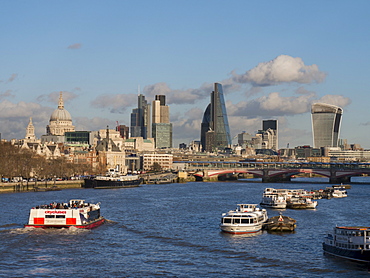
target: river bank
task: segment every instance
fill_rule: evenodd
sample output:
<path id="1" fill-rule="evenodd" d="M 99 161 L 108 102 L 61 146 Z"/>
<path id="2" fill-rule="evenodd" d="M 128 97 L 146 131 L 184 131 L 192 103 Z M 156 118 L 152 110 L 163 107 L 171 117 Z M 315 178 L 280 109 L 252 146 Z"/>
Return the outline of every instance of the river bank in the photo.
<path id="1" fill-rule="evenodd" d="M 72 188 L 81 188 L 82 186 L 83 180 L 72 180 L 68 181 L 57 181 L 39 182 L 17 183 L 0 183 L 0 194 L 3 193 L 26 192 L 35 191 L 47 191 Z"/>

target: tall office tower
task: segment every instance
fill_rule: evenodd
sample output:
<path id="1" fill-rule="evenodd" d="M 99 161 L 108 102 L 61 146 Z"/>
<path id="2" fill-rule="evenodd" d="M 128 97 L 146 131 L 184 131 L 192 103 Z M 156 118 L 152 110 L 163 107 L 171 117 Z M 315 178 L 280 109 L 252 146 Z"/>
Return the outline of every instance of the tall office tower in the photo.
<path id="1" fill-rule="evenodd" d="M 209 104 L 206 109 L 204 113 L 203 118 L 201 125 L 201 151 L 204 152 L 206 151 L 207 142 L 206 138 L 206 134 L 210 129 L 210 124 L 211 118 L 210 120 L 211 115 L 210 110 L 211 112 L 211 104 Z"/>
<path id="2" fill-rule="evenodd" d="M 337 106 L 323 103 L 313 103 L 311 109 L 313 138 L 314 148 L 329 147 L 337 147 L 339 138 L 341 120 L 343 112 L 343 109 Z"/>
<path id="3" fill-rule="evenodd" d="M 220 149 L 221 150 L 231 146 L 231 139 L 228 121 L 222 87 L 222 85 L 218 83 L 214 83 L 214 90 L 211 94 L 211 102 L 208 106 L 204 114 L 201 131 L 201 135 L 202 149 L 207 151 Z M 211 136 L 212 140 L 207 140 L 207 132 L 214 132 Z M 209 130 L 205 131 L 206 126 L 208 121 L 208 129 Z M 207 145 L 207 142 L 213 145 L 211 146 Z"/>
<path id="4" fill-rule="evenodd" d="M 266 133 L 264 137 L 269 141 L 268 146 L 269 149 L 272 149 L 276 151 L 278 150 L 278 121 L 276 120 L 263 120 L 263 125 L 262 127 L 264 132 Z"/>
<path id="5" fill-rule="evenodd" d="M 148 104 L 146 100 L 144 95 L 140 94 L 138 96 L 138 108 L 133 109 L 131 115 L 131 137 L 142 137 L 145 139 L 149 138 L 151 134 L 150 115 L 150 104 Z"/>
<path id="6" fill-rule="evenodd" d="M 152 103 L 152 136 L 155 140 L 156 148 L 172 148 L 172 125 L 169 120 L 169 107 L 165 101 L 165 95 L 155 95 L 155 99 Z"/>

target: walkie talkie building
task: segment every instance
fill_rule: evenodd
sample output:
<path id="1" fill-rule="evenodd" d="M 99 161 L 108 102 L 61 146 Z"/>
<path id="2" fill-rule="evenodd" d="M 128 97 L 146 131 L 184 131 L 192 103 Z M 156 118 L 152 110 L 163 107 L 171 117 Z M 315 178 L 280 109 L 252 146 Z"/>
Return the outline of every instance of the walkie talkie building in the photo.
<path id="1" fill-rule="evenodd" d="M 338 145 L 340 129 L 341 120 L 343 112 L 343 109 L 337 106 L 323 103 L 314 103 L 311 108 L 312 122 L 312 127 L 314 148 L 329 147 L 337 147 Z"/>

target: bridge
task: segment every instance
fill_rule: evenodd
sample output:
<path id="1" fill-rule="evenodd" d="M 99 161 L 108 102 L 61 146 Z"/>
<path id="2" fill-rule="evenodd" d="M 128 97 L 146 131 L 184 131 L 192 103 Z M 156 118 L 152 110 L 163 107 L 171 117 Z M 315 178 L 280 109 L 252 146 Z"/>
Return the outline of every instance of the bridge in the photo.
<path id="1" fill-rule="evenodd" d="M 346 183 L 350 182 L 351 177 L 355 176 L 370 175 L 370 163 L 329 163 L 307 162 L 247 162 L 193 161 L 188 161 L 186 162 L 180 162 L 185 164 L 185 168 L 184 170 L 193 175 L 199 180 L 217 179 L 221 176 L 226 175 L 232 175 L 237 176 L 241 174 L 252 174 L 256 177 L 262 178 L 262 182 L 275 182 L 290 181 L 292 177 L 301 173 L 307 173 L 321 175 L 329 178 L 329 183 Z"/>

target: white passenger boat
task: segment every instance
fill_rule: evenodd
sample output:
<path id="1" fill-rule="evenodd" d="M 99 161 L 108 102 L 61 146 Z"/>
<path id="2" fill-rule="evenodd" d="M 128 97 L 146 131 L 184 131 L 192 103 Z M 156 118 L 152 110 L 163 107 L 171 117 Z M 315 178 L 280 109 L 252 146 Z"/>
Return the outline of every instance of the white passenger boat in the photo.
<path id="1" fill-rule="evenodd" d="M 260 205 L 264 207 L 278 209 L 285 209 L 287 204 L 286 200 L 287 196 L 287 195 L 283 193 L 278 193 L 280 192 L 276 189 L 272 188 L 266 188 L 264 191 Z"/>
<path id="2" fill-rule="evenodd" d="M 323 244 L 323 248 L 324 252 L 335 256 L 352 260 L 356 261 L 370 263 L 370 227 L 352 226 L 343 226 L 341 227 L 335 227 L 332 232 L 330 232 L 325 236 Z"/>
<path id="3" fill-rule="evenodd" d="M 237 210 L 232 210 L 226 213 L 223 213 L 222 215 L 220 227 L 222 231 L 227 233 L 234 234 L 240 234 L 255 233 L 261 230 L 263 224 L 268 220 L 267 211 L 264 209 L 259 209 L 256 204 L 238 204 Z"/>
<path id="4" fill-rule="evenodd" d="M 334 189 L 331 195 L 334 198 L 342 198 L 347 197 L 347 194 L 346 190 L 340 189 Z"/>
<path id="5" fill-rule="evenodd" d="M 47 205 L 36 206 L 30 210 L 29 220 L 25 227 L 44 228 L 67 228 L 71 227 L 87 229 L 91 229 L 101 225 L 105 222 L 105 218 L 100 215 L 100 203 L 95 204 L 87 203 L 84 200 L 74 199 L 66 203 L 51 203 Z"/>

